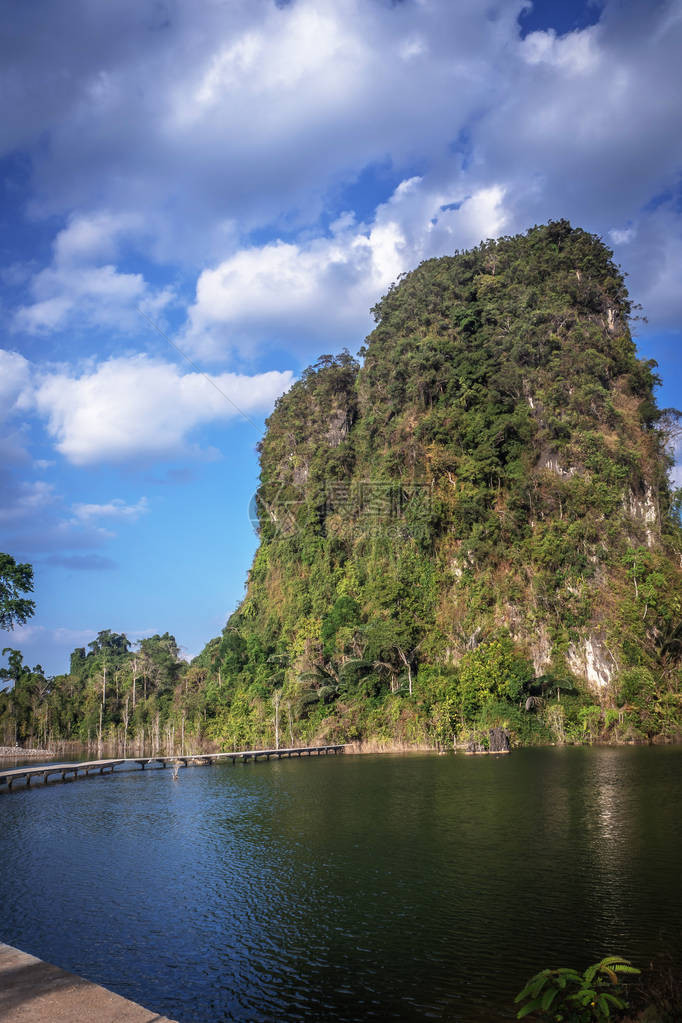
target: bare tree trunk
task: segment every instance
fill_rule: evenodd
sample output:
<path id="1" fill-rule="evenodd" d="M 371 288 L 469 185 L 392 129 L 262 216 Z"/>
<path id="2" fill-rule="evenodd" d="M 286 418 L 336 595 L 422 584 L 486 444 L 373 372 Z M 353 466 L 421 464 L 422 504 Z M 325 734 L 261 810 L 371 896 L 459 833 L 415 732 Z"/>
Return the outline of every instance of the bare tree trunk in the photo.
<path id="1" fill-rule="evenodd" d="M 407 671 L 408 679 L 409 691 L 410 697 L 413 693 L 412 686 L 412 679 L 411 666 L 409 661 L 402 649 L 398 648 L 397 647 L 399 655 L 405 666 Z"/>
<path id="2" fill-rule="evenodd" d="M 275 709 L 275 748 L 279 750 L 279 712 L 281 697 L 281 689 L 277 689 L 273 694 L 273 701 Z"/>
<path id="3" fill-rule="evenodd" d="M 127 693 L 126 697 L 124 711 L 122 716 L 123 722 L 123 756 L 126 757 L 127 753 L 127 736 L 129 721 L 129 696 Z"/>

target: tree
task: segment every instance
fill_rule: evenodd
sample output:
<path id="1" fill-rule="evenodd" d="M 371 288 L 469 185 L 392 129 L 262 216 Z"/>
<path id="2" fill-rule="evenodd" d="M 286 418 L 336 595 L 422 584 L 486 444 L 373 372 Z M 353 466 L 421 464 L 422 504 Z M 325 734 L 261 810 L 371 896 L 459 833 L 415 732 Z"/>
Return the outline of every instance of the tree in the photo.
<path id="1" fill-rule="evenodd" d="M 0 668 L 0 685 L 8 681 L 9 687 L 2 692 L 3 699 L 0 708 L 0 717 L 7 742 L 8 734 L 14 733 L 14 742 L 40 737 L 40 741 L 47 741 L 49 707 L 48 699 L 52 686 L 53 679 L 46 679 L 42 667 L 38 664 L 32 669 L 24 663 L 21 651 L 5 648 L 2 652 L 3 657 L 8 654 L 8 668 Z"/>
<path id="2" fill-rule="evenodd" d="M 0 552 L 0 628 L 7 630 L 13 629 L 15 625 L 23 625 L 35 612 L 35 602 L 19 595 L 23 593 L 29 593 L 33 591 L 33 567 L 27 563 L 18 563 L 8 554 Z"/>

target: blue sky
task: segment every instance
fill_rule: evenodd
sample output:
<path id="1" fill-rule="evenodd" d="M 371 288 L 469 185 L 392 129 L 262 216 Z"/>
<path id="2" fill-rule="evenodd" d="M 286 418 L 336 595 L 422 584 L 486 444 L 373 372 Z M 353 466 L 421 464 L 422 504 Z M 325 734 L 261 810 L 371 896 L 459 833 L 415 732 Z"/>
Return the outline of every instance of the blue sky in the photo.
<path id="1" fill-rule="evenodd" d="M 197 653 L 239 602 L 257 540 L 247 514 L 258 476 L 256 446 L 274 401 L 319 353 L 359 348 L 372 325 L 368 310 L 399 274 L 424 260 L 560 216 L 603 237 L 629 275 L 630 292 L 649 318 L 635 326 L 641 354 L 660 362 L 662 406 L 681 406 L 682 238 L 682 0 L 581 2 L 445 0 L 127 0 L 75 0 L 67 7 L 52 0 L 8 0 L 4 8 L 1 71 L 4 116 L 0 128 L 0 292 L 4 329 L 0 352 L 0 549 L 35 565 L 37 612 L 30 624 L 0 638 L 52 673 L 67 670 L 69 651 L 108 627 L 136 639 L 156 631 L 172 631 L 188 657 Z"/>

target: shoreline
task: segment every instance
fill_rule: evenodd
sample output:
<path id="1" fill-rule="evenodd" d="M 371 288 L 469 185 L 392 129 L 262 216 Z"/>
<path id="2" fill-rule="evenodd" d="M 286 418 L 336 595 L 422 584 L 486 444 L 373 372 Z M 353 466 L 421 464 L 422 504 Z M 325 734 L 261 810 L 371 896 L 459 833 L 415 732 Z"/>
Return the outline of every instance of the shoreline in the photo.
<path id="1" fill-rule="evenodd" d="M 648 740 L 628 741 L 599 741 L 587 742 L 543 743 L 513 746 L 507 751 L 469 750 L 468 744 L 440 747 L 423 743 L 412 744 L 400 741 L 372 739 L 345 742 L 345 753 L 354 755 L 427 753 L 440 755 L 451 754 L 478 755 L 490 755 L 507 754 L 516 750 L 536 748 L 545 748 L 614 747 L 674 746 L 682 744 L 682 734 L 674 737 L 656 736 Z M 33 759 L 54 760 L 62 755 L 59 750 L 12 747 L 0 747 L 0 762 Z M 90 747 L 84 744 L 81 749 L 70 748 L 67 757 L 77 759 L 90 753 Z M 215 743 L 212 743 L 213 749 L 209 751 L 198 751 L 191 754 L 166 754 L 175 757 L 189 756 L 216 755 Z"/>
<path id="2" fill-rule="evenodd" d="M 16 747 L 0 747 L 0 759 L 12 759 L 10 760 L 54 757 L 58 755 L 57 751 L 45 749 L 25 749 Z"/>
<path id="3" fill-rule="evenodd" d="M 0 943 L 0 1019 L 25 1023 L 81 1023 L 88 1020 L 109 1021 L 119 1023 L 175 1023 L 169 1019 L 85 978 L 39 959 L 8 944 Z"/>
<path id="4" fill-rule="evenodd" d="M 487 750 L 470 750 L 466 744 L 441 748 L 424 744 L 410 744 L 397 742 L 372 740 L 349 742 L 345 744 L 345 755 L 390 754 L 430 753 L 439 755 L 454 754 L 471 756 L 492 755 L 508 755 L 518 750 L 550 748 L 586 748 L 590 747 L 611 748 L 638 748 L 682 745 L 682 736 L 677 738 L 657 737 L 647 741 L 607 741 L 523 744 L 512 746 L 510 750 L 493 751 Z"/>

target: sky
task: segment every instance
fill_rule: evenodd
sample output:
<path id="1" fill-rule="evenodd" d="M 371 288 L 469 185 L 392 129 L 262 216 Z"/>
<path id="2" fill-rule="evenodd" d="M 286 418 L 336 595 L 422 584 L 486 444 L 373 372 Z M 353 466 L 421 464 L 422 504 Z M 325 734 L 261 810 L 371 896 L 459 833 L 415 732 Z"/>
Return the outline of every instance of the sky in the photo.
<path id="1" fill-rule="evenodd" d="M 660 363 L 660 405 L 682 407 L 682 60 L 682 0 L 502 0 L 116 0 L 4 0 L 0 56 L 3 114 L 0 137 L 0 549 L 34 566 L 36 614 L 26 626 L 0 634 L 0 641 L 52 674 L 68 670 L 69 653 L 107 627 L 135 639 L 171 631 L 187 657 L 196 655 L 238 605 L 257 541 L 248 513 L 259 472 L 256 447 L 276 398 L 322 353 L 359 349 L 372 326 L 369 309 L 399 275 L 427 259 L 560 217 L 599 235 L 612 248 L 645 319 L 633 323 L 639 353 Z"/>

